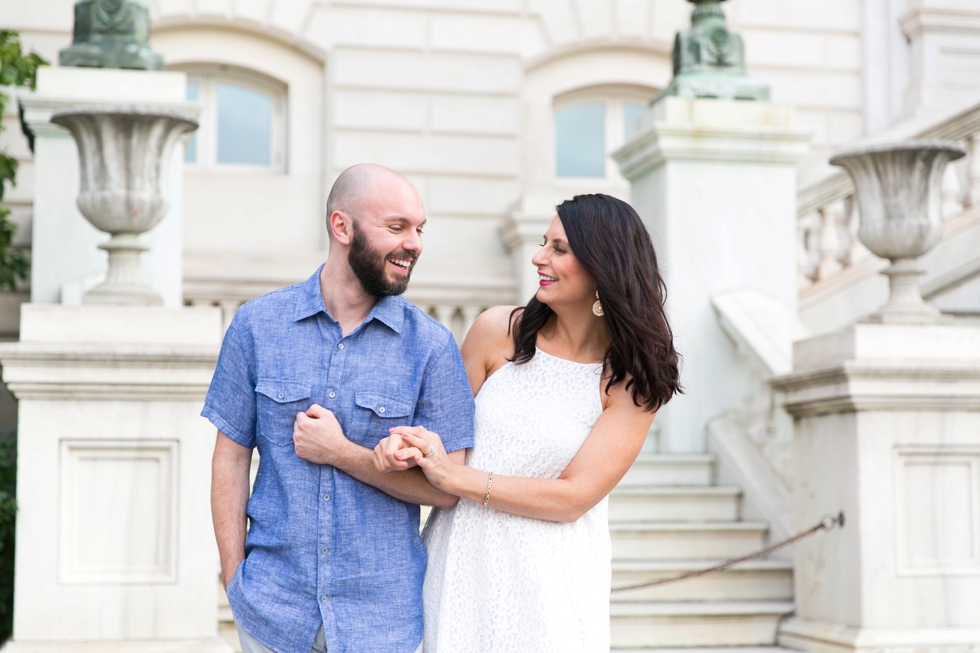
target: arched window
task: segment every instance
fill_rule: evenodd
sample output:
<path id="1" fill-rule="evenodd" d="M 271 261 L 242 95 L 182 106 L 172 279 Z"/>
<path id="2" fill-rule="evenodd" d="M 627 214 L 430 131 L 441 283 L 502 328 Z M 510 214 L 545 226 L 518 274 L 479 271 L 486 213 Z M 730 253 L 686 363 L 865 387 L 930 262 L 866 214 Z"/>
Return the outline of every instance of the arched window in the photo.
<path id="1" fill-rule="evenodd" d="M 596 87 L 566 94 L 556 100 L 554 109 L 555 145 L 555 173 L 557 177 L 588 178 L 607 178 L 616 174 L 616 166 L 608 155 L 623 144 L 628 136 L 630 127 L 646 110 L 652 91 L 631 88 L 627 89 L 603 87 Z"/>
<path id="2" fill-rule="evenodd" d="M 203 105 L 198 132 L 194 133 L 185 150 L 185 164 L 202 169 L 285 171 L 285 88 L 260 76 L 237 71 L 188 68 L 187 98 L 200 101 Z"/>

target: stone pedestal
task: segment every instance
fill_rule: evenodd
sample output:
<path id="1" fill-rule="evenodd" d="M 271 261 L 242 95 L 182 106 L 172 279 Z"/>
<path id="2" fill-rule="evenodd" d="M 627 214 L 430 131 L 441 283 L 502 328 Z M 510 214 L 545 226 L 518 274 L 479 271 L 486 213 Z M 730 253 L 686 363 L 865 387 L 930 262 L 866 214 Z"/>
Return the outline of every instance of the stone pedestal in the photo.
<path id="1" fill-rule="evenodd" d="M 797 302 L 796 225 L 796 164 L 807 152 L 809 135 L 796 128 L 792 108 L 765 103 L 667 97 L 658 101 L 642 119 L 637 134 L 614 154 L 624 176 L 632 182 L 632 204 L 650 230 L 668 288 L 668 313 L 683 361 L 682 378 L 686 394 L 675 396 L 658 417 L 661 427 L 661 448 L 668 451 L 704 451 L 706 421 L 743 404 L 752 373 L 722 330 L 711 304 L 712 294 L 741 287 L 758 290 L 783 306 L 789 315 L 795 315 Z"/>
<path id="2" fill-rule="evenodd" d="M 0 345 L 3 380 L 19 400 L 18 512 L 16 549 L 14 635 L 4 652 L 107 651 L 204 653 L 230 650 L 217 638 L 217 556 L 209 514 L 210 461 L 215 431 L 199 414 L 216 362 L 221 336 L 221 317 L 219 309 L 110 306 L 23 305 L 20 342 Z"/>
<path id="3" fill-rule="evenodd" d="M 33 207 L 32 240 L 31 302 L 78 304 L 84 292 L 103 281 L 107 270 L 107 255 L 97 247 L 110 238 L 96 229 L 81 215 L 76 203 L 79 195 L 79 161 L 75 141 L 67 130 L 52 123 L 51 116 L 60 111 L 85 106 L 115 104 L 130 105 L 195 114 L 198 105 L 186 102 L 186 74 L 179 72 L 158 72 L 87 68 L 43 67 L 38 72 L 36 94 L 21 99 L 25 122 L 34 135 L 35 202 Z M 142 276 L 163 298 L 164 306 L 174 308 L 182 306 L 182 241 L 181 228 L 183 161 L 183 146 L 173 150 L 164 188 L 171 207 L 162 222 L 140 240 L 151 249 L 141 259 Z"/>
<path id="4" fill-rule="evenodd" d="M 795 545 L 795 616 L 780 626 L 779 644 L 816 653 L 907 651 L 953 652 L 976 651 L 980 645 L 980 327 L 860 324 L 848 330 L 795 343 L 793 372 L 771 382 L 795 420 L 795 465 L 794 514 L 797 527 L 810 526 L 827 513 L 845 512 L 844 529 L 810 538 Z"/>

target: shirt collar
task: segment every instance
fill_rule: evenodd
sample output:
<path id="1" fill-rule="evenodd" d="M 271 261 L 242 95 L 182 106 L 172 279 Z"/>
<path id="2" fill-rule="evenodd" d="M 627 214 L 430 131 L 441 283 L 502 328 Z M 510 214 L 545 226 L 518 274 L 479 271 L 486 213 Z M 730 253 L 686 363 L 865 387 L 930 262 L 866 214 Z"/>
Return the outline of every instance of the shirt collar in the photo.
<path id="1" fill-rule="evenodd" d="M 294 315 L 294 320 L 298 321 L 314 315 L 320 312 L 329 315 L 326 310 L 320 288 L 319 278 L 323 265 L 323 263 L 309 279 L 300 284 L 300 294 Z M 376 320 L 381 322 L 400 335 L 404 320 L 403 298 L 399 296 L 386 296 L 379 299 L 366 318 L 365 323 Z"/>

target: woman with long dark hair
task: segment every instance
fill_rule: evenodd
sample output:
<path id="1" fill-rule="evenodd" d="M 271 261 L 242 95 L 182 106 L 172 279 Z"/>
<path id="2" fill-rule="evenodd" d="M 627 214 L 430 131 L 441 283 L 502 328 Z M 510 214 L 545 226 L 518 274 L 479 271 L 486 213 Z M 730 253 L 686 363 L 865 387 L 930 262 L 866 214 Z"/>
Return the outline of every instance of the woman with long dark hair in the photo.
<path id="1" fill-rule="evenodd" d="M 625 202 L 606 195 L 580 195 L 560 205 L 533 260 L 541 285 L 526 307 L 496 307 L 479 316 L 461 348 L 476 401 L 475 447 L 467 453 L 466 466 L 456 465 L 446 455 L 438 435 L 421 427 L 399 427 L 375 449 L 375 462 L 383 472 L 419 465 L 432 485 L 462 499 L 451 509 L 433 511 L 424 534 L 430 557 L 424 587 L 425 653 L 607 653 L 609 649 L 610 542 L 607 519 L 607 496 L 634 462 L 657 410 L 680 391 L 678 361 L 664 309 L 665 290 L 649 235 L 635 211 Z"/>

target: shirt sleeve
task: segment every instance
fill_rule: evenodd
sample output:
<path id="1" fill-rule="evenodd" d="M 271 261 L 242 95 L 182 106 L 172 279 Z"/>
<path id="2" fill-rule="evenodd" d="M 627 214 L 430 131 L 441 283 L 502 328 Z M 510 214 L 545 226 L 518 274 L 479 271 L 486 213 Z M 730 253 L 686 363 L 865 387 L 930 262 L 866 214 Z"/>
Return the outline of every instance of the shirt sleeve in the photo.
<path id="1" fill-rule="evenodd" d="M 224 339 L 214 375 L 209 388 L 201 415 L 232 440 L 245 447 L 254 448 L 256 412 L 254 375 L 252 369 L 254 357 L 249 354 L 248 340 L 243 335 L 244 321 L 241 309 L 232 321 Z"/>
<path id="2" fill-rule="evenodd" d="M 461 355 L 451 336 L 442 351 L 432 358 L 426 367 L 413 423 L 439 434 L 447 452 L 474 447 L 474 418 L 475 408 L 473 396 Z"/>

